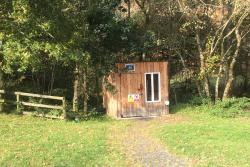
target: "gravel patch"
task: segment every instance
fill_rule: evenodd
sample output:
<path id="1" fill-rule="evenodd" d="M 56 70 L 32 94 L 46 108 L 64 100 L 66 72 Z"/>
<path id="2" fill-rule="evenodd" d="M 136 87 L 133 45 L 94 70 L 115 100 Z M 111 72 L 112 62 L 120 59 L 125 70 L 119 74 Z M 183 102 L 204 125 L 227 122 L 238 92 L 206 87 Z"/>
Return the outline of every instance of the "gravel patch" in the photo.
<path id="1" fill-rule="evenodd" d="M 136 120 L 138 121 L 132 121 L 130 125 L 121 130 L 113 129 L 113 141 L 116 141 L 117 144 L 121 145 L 123 150 L 122 150 L 125 154 L 130 160 L 134 166 L 153 167 L 185 167 L 190 166 L 187 159 L 180 158 L 176 156 L 169 153 L 163 145 L 157 141 L 148 136 L 150 121 L 140 120 Z"/>

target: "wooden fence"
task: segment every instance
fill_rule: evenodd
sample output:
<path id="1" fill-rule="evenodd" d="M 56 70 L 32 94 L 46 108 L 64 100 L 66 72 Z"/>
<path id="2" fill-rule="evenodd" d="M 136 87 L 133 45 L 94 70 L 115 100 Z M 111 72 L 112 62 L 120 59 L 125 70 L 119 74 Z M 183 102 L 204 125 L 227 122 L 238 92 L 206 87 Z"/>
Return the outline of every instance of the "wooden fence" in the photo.
<path id="1" fill-rule="evenodd" d="M 42 116 L 52 118 L 57 118 L 64 119 L 67 117 L 66 112 L 66 101 L 64 97 L 54 96 L 44 95 L 36 94 L 21 92 L 17 92 L 13 93 L 16 95 L 16 108 L 19 113 L 23 114 L 27 114 L 27 112 L 24 112 L 21 110 L 21 106 L 26 106 L 33 107 L 44 108 L 51 109 L 62 110 L 63 112 L 63 116 L 61 117 L 52 116 L 44 115 L 39 115 L 37 116 Z M 22 101 L 22 98 L 20 97 L 29 97 L 45 99 L 57 100 L 62 102 L 62 104 L 60 105 L 50 105 L 38 103 L 34 103 Z M 0 95 L 0 103 L 0 104 L 5 102 L 3 99 L 2 100 Z M 5 93 L 4 90 L 0 90 L 0 94 L 2 93 L 3 94 Z"/>
<path id="2" fill-rule="evenodd" d="M 4 111 L 3 110 L 3 105 L 5 101 L 4 102 L 3 96 L 5 93 L 5 91 L 4 90 L 0 90 L 0 112 Z"/>

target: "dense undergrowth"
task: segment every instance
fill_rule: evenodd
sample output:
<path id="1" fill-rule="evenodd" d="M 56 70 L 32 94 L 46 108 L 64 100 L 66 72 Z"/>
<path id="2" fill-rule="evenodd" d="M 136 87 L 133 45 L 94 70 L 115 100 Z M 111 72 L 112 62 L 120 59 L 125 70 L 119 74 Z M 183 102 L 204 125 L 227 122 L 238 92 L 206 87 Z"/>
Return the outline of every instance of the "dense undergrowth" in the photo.
<path id="1" fill-rule="evenodd" d="M 185 103 L 179 104 L 173 107 L 171 111 L 174 113 L 179 111 L 184 112 L 198 112 L 209 113 L 210 115 L 227 118 L 244 117 L 250 117 L 250 99 L 248 98 L 231 98 L 223 101 L 219 101 L 213 102 L 209 99 L 195 97 L 187 103 Z"/>

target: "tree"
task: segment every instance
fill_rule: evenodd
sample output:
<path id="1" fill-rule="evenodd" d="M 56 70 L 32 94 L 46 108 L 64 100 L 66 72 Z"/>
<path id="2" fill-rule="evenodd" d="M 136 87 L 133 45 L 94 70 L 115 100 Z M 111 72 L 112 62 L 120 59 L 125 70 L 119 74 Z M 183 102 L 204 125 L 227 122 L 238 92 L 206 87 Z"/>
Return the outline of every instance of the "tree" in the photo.
<path id="1" fill-rule="evenodd" d="M 224 91 L 223 95 L 223 99 L 224 99 L 228 98 L 231 92 L 233 82 L 235 78 L 234 72 L 234 68 L 238 58 L 240 54 L 240 50 L 242 46 L 242 41 L 247 35 L 250 31 L 250 23 L 244 21 L 248 21 L 250 20 L 246 20 L 250 18 L 250 2 L 248 1 L 241 1 L 239 0 L 234 2 L 233 14 L 236 16 L 234 16 L 233 25 L 234 25 L 231 31 L 232 33 L 232 30 L 235 34 L 236 44 L 235 50 L 232 56 L 230 57 L 231 61 L 227 58 L 229 61 L 229 65 L 227 75 L 228 73 L 228 75 Z M 244 23 L 248 24 L 246 25 L 244 25 Z"/>
<path id="2" fill-rule="evenodd" d="M 68 66 L 74 66 L 72 72 L 75 76 L 73 105 L 74 111 L 78 108 L 79 98 L 83 98 L 82 102 L 85 113 L 87 110 L 89 94 L 93 89 L 94 85 L 92 84 L 93 78 L 101 78 L 109 73 L 114 67 L 115 61 L 121 58 L 119 53 L 126 52 L 129 45 L 129 39 L 128 35 L 130 30 L 133 26 L 122 18 L 115 16 L 115 9 L 120 1 L 113 0 L 101 1 L 103 0 L 90 1 L 64 1 L 58 0 L 48 1 L 40 0 L 36 1 L 20 0 L 16 0 L 11 2 L 13 10 L 10 13 L 10 20 L 4 23 L 8 23 L 10 32 L 6 32 L 3 48 L 4 62 L 4 73 L 15 74 L 13 73 L 24 74 L 29 71 L 33 74 L 37 74 L 38 78 L 46 78 L 39 75 L 48 75 L 46 71 L 51 71 L 51 80 L 48 87 L 48 93 L 52 92 L 54 82 L 55 68 L 58 64 Z M 46 79 L 43 79 L 44 84 Z"/>
<path id="3" fill-rule="evenodd" d="M 230 1 L 225 4 L 223 1 L 215 2 L 214 4 L 210 3 L 206 3 L 202 1 L 194 1 L 196 5 L 195 8 L 191 8 L 186 1 L 179 1 L 180 7 L 183 13 L 189 18 L 189 22 L 196 26 L 192 29 L 195 30 L 197 45 L 200 57 L 200 73 L 204 80 L 205 86 L 204 88 L 207 96 L 210 97 L 211 95 L 209 80 L 213 75 L 214 71 L 217 71 L 217 62 L 219 67 L 217 77 L 215 88 L 215 99 L 219 99 L 219 87 L 222 76 L 222 72 L 226 64 L 231 64 L 228 70 L 229 78 L 225 87 L 223 98 L 229 95 L 228 94 L 232 84 L 233 76 L 232 69 L 235 64 L 236 59 L 230 58 L 231 50 L 234 46 L 233 45 L 229 46 L 227 50 L 225 48 L 227 43 L 233 44 L 236 38 L 237 43 L 236 50 L 233 57 L 238 57 L 239 49 L 241 42 L 239 34 L 234 37 L 233 39 L 232 34 L 236 33 L 238 28 L 242 23 L 244 19 L 248 17 L 249 13 L 248 4 L 249 2 L 236 1 Z M 219 15 L 213 15 L 213 13 L 217 14 Z"/>

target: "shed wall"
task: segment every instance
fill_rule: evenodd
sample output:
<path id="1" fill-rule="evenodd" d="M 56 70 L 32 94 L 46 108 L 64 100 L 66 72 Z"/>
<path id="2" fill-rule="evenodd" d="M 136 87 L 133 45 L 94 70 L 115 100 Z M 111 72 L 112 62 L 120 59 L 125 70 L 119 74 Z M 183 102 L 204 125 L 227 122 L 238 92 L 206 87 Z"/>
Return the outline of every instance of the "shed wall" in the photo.
<path id="1" fill-rule="evenodd" d="M 117 73 L 113 73 L 113 74 L 109 76 L 109 81 L 116 89 L 116 93 L 114 94 L 108 91 L 104 91 L 104 101 L 107 112 L 108 115 L 114 117 L 132 117 L 143 116 L 143 117 L 147 116 L 164 115 L 169 113 L 169 107 L 165 105 L 165 101 L 169 101 L 169 85 L 168 66 L 168 62 L 140 62 L 136 63 L 127 63 L 130 64 L 135 64 L 135 72 L 122 72 L 124 68 L 126 63 L 121 63 L 117 64 L 118 69 L 121 71 Z M 161 98 L 159 102 L 146 102 L 145 95 L 145 87 L 146 89 L 145 80 L 145 73 L 151 73 L 154 72 L 160 72 L 160 86 Z M 140 99 L 135 102 L 128 102 L 128 94 L 140 94 Z"/>

